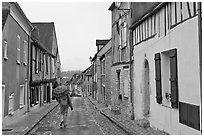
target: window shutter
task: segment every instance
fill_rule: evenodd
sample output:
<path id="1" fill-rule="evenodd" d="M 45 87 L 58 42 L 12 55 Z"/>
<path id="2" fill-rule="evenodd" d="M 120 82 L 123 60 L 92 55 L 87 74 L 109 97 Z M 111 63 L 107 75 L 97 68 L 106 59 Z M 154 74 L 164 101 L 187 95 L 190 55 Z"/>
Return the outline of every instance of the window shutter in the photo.
<path id="1" fill-rule="evenodd" d="M 158 104 L 161 104 L 162 102 L 162 94 L 161 79 L 161 60 L 160 53 L 156 53 L 158 54 L 155 54 L 155 73 L 156 87 L 156 100 Z"/>
<path id="2" fill-rule="evenodd" d="M 172 108 L 178 108 L 178 82 L 177 78 L 178 80 L 177 75 L 177 51 L 178 50 L 174 49 L 170 51 L 170 73 L 171 77 L 170 75 L 171 90 L 171 104 Z"/>
<path id="3" fill-rule="evenodd" d="M 35 46 L 35 73 L 37 73 L 37 48 Z"/>

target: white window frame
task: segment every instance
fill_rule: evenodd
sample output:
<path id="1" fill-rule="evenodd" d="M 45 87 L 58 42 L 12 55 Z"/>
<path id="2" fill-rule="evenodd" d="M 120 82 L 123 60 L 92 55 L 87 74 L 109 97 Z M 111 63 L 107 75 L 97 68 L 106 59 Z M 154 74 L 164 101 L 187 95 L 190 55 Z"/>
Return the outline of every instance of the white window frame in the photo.
<path id="1" fill-rule="evenodd" d="M 17 51 L 17 64 L 20 64 L 20 46 L 21 40 L 20 35 L 17 35 L 17 49 L 16 47 Z"/>
<path id="2" fill-rule="evenodd" d="M 25 105 L 24 100 L 25 102 L 25 86 L 24 85 L 20 85 L 20 98 L 19 107 L 20 109 L 24 107 Z"/>
<path id="3" fill-rule="evenodd" d="M 3 46 L 4 50 L 3 48 L 4 52 L 4 54 L 3 52 L 4 56 L 4 60 L 7 60 L 8 58 L 8 50 L 7 41 L 5 39 L 3 45 L 4 43 L 4 48 Z"/>
<path id="4" fill-rule="evenodd" d="M 14 114 L 14 93 L 13 93 L 9 95 L 9 99 L 8 108 L 8 115 L 12 115 L 11 116 Z"/>
<path id="5" fill-rule="evenodd" d="M 5 84 L 2 84 L 2 117 L 4 117 L 4 112 L 5 98 L 6 88 Z"/>
<path id="6" fill-rule="evenodd" d="M 52 65 L 53 69 L 52 70 L 54 75 L 55 73 L 55 69 L 54 58 L 52 58 Z"/>
<path id="7" fill-rule="evenodd" d="M 24 40 L 24 50 L 23 53 L 24 55 L 23 58 L 24 56 L 23 63 L 26 67 L 27 63 L 27 53 L 28 45 L 26 40 Z"/>

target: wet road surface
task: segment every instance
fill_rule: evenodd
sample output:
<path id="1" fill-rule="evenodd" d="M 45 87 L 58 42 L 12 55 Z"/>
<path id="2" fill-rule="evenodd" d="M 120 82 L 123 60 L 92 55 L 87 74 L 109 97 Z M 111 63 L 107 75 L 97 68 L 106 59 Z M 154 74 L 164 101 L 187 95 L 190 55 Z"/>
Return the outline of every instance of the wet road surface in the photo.
<path id="1" fill-rule="evenodd" d="M 124 132 L 119 129 L 108 120 L 93 109 L 94 108 L 90 102 L 87 104 L 83 97 L 72 97 L 73 106 L 74 110 L 72 112 L 69 108 L 67 122 L 67 127 L 65 128 L 60 128 L 59 123 L 60 125 L 61 119 L 59 106 L 57 107 L 51 112 L 38 124 L 29 132 L 29 134 L 36 135 L 94 135 L 115 134 L 124 134 Z"/>

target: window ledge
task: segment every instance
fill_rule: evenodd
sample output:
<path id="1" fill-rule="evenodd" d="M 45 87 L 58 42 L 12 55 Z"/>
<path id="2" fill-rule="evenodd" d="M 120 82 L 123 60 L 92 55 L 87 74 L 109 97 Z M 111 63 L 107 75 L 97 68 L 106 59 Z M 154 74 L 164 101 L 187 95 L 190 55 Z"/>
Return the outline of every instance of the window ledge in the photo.
<path id="1" fill-rule="evenodd" d="M 172 107 L 166 104 L 162 104 L 163 107 L 166 107 L 172 109 Z"/>
<path id="2" fill-rule="evenodd" d="M 4 60 L 8 60 L 8 57 L 4 57 Z"/>

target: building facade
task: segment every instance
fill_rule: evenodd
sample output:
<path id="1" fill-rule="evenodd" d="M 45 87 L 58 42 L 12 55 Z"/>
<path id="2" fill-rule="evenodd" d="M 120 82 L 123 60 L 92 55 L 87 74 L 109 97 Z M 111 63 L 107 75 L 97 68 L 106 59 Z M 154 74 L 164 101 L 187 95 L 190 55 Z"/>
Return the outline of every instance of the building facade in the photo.
<path id="1" fill-rule="evenodd" d="M 110 40 L 96 40 L 97 52 L 94 57 L 93 57 L 91 61 L 92 61 L 93 67 L 93 98 L 97 100 L 98 102 L 102 103 L 104 99 L 104 93 L 102 93 L 102 79 L 101 75 L 102 71 L 101 66 L 101 61 L 100 59 L 103 54 L 108 50 L 105 46 Z"/>
<path id="2" fill-rule="evenodd" d="M 93 83 L 92 80 L 93 69 L 93 65 L 90 66 L 85 70 L 82 72 L 83 78 L 83 84 L 82 85 L 83 89 L 82 87 L 83 91 L 83 95 L 87 97 L 92 95 L 92 91 L 91 93 L 93 87 L 92 84 Z"/>
<path id="3" fill-rule="evenodd" d="M 51 94 L 52 86 L 49 82 L 55 80 L 53 79 L 51 74 L 53 74 L 54 69 L 52 69 L 52 66 L 54 66 L 54 62 L 52 61 L 55 57 L 54 55 L 44 48 L 44 46 L 37 40 L 40 38 L 35 39 L 33 34 L 32 39 L 32 41 L 30 53 L 30 77 L 30 105 L 31 109 L 34 108 L 38 107 L 44 104 L 45 103 L 50 103 L 51 101 Z"/>
<path id="4" fill-rule="evenodd" d="M 112 40 L 111 44 L 112 50 L 112 57 L 111 78 L 111 109 L 117 113 L 123 113 L 129 117 L 131 116 L 130 84 L 130 69 L 129 65 L 130 61 L 130 45 L 129 38 L 130 32 L 128 28 L 130 27 L 130 19 L 131 13 L 129 9 L 130 9 L 130 3 L 128 2 L 113 2 L 109 9 L 111 11 L 112 15 Z"/>
<path id="5" fill-rule="evenodd" d="M 101 93 L 100 96 L 102 103 L 106 104 L 107 106 L 111 106 L 111 66 L 112 64 L 111 59 L 112 55 L 111 44 L 111 40 L 109 40 L 109 41 L 98 53 L 98 55 L 101 57 L 99 58 L 100 64 L 100 73 L 101 81 L 100 85 L 101 89 Z"/>
<path id="6" fill-rule="evenodd" d="M 59 86 L 60 84 L 61 86 L 61 79 L 62 81 L 61 74 L 61 62 L 60 62 L 58 46 L 55 28 L 54 22 L 39 22 L 37 23 L 32 23 L 33 25 L 34 26 L 38 28 L 39 32 L 39 43 L 41 43 L 42 47 L 47 50 L 46 54 L 43 54 L 42 59 L 43 59 L 42 63 L 44 63 L 43 74 L 43 88 L 42 88 L 44 93 L 43 94 L 43 102 L 50 102 L 50 101 L 52 98 L 52 93 L 54 81 L 57 81 Z M 39 53 L 39 60 L 37 61 L 40 61 L 41 56 Z M 34 50 L 33 51 L 34 53 Z M 38 65 L 37 66 L 38 68 Z"/>
<path id="7" fill-rule="evenodd" d="M 200 56 L 200 48 L 201 44 L 200 40 L 201 22 L 201 8 L 200 3 L 190 2 L 153 3 L 144 3 L 141 2 L 137 3 L 131 3 L 132 13 L 132 19 L 131 23 L 132 37 L 134 49 L 133 53 L 134 59 L 134 109 L 135 119 L 140 119 L 144 118 L 149 120 L 151 126 L 167 132 L 171 134 L 201 134 L 201 119 L 202 121 L 201 112 L 202 108 L 201 101 L 201 83 L 200 79 L 201 75 Z"/>
<path id="8" fill-rule="evenodd" d="M 52 84 L 55 80 L 60 79 L 60 69 L 61 65 L 60 61 L 58 48 L 56 34 L 54 27 L 54 23 L 44 23 L 45 26 L 40 25 L 31 23 L 27 18 L 20 7 L 17 2 L 3 2 L 2 5 L 2 66 L 2 104 L 3 126 L 10 124 L 14 119 L 18 118 L 24 114 L 32 109 L 37 108 L 44 103 L 50 103 L 52 96 Z"/>
<path id="9" fill-rule="evenodd" d="M 2 5 L 2 62 L 2 121 L 4 125 L 8 124 L 28 111 L 28 105 L 29 107 L 28 98 L 28 88 L 29 84 L 28 69 L 28 52 L 30 44 L 30 34 L 33 27 L 30 22 L 27 18 L 18 4 L 14 2 L 3 2 Z"/>

